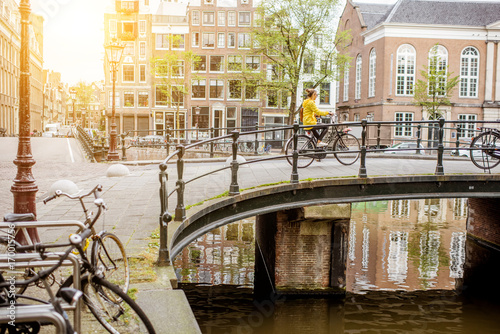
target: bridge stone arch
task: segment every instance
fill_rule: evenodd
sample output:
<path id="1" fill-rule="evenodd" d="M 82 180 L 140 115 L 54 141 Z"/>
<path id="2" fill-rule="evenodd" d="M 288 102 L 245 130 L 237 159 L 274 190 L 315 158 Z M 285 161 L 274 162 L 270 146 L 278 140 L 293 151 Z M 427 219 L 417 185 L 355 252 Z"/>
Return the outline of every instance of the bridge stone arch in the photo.
<path id="1" fill-rule="evenodd" d="M 259 188 L 234 196 L 216 200 L 199 207 L 192 208 L 187 217 L 180 225 L 172 236 L 170 247 L 170 255 L 172 259 L 194 240 L 212 230 L 218 227 L 250 217 L 280 211 L 300 208 L 315 205 L 401 199 L 448 198 L 500 198 L 500 175 L 493 175 L 481 174 L 479 175 L 443 175 L 405 176 L 361 178 L 341 178 L 317 180 L 292 184 L 283 184 Z"/>

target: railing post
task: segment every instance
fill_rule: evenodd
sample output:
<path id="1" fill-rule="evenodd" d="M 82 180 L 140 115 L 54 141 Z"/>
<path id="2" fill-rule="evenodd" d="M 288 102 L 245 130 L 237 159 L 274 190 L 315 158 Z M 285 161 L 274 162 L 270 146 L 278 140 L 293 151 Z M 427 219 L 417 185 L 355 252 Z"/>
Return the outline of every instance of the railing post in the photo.
<path id="1" fill-rule="evenodd" d="M 169 265 L 170 261 L 170 257 L 167 243 L 168 237 L 168 223 L 172 220 L 172 216 L 168 213 L 168 181 L 167 164 L 161 164 L 159 165 L 160 169 L 159 177 L 160 183 L 160 188 L 159 190 L 160 194 L 161 210 L 159 218 L 160 235 L 160 242 L 159 249 L 158 260 L 157 264 L 161 266 Z"/>
<path id="2" fill-rule="evenodd" d="M 421 137 L 421 124 L 418 124 L 417 127 L 417 134 L 416 132 L 417 140 L 417 148 L 416 153 L 419 154 L 420 154 Z"/>
<path id="3" fill-rule="evenodd" d="M 175 148 L 179 151 L 178 155 L 177 166 L 178 180 L 176 181 L 177 191 L 177 206 L 175 210 L 175 221 L 184 221 L 186 212 L 185 210 L 184 199 L 185 181 L 183 179 L 184 161 L 183 156 L 185 152 L 185 147 L 181 143 Z"/>
<path id="4" fill-rule="evenodd" d="M 258 150 L 259 144 L 258 135 L 260 134 L 256 133 L 255 134 L 254 151 L 254 155 L 257 156 L 258 154 Z M 257 131 L 259 130 L 259 126 L 258 123 L 256 123 L 255 128 L 256 132 Z"/>
<path id="5" fill-rule="evenodd" d="M 105 137 L 102 137 L 101 140 L 101 147 L 102 151 L 101 152 L 102 154 L 101 161 L 105 161 L 106 160 L 105 147 Z"/>
<path id="6" fill-rule="evenodd" d="M 214 156 L 214 144 L 213 140 L 210 143 L 210 158 L 213 158 Z M 210 130 L 210 139 L 213 139 L 214 138 L 214 127 L 211 127 Z"/>
<path id="7" fill-rule="evenodd" d="M 361 123 L 362 123 L 362 138 L 361 155 L 360 160 L 359 177 L 362 178 L 366 178 L 367 176 L 366 163 L 366 138 L 367 124 L 367 120 L 363 119 Z"/>
<path id="8" fill-rule="evenodd" d="M 166 133 L 166 155 L 169 156 L 170 152 L 169 153 L 170 149 L 170 128 L 171 127 L 167 126 Z"/>
<path id="9" fill-rule="evenodd" d="M 461 129 L 460 124 L 457 124 L 456 127 L 456 150 L 455 154 L 456 156 L 460 156 L 459 150 L 460 144 L 460 135 Z"/>
<path id="10" fill-rule="evenodd" d="M 125 138 L 128 133 L 129 132 L 120 134 L 121 139 L 122 151 L 122 161 L 127 161 L 126 150 L 127 149 L 125 143 Z"/>
<path id="11" fill-rule="evenodd" d="M 438 155 L 437 164 L 436 168 L 435 175 L 444 175 L 443 158 L 444 147 L 443 143 L 444 133 L 444 127 L 445 119 L 441 117 L 439 120 L 439 124 L 438 139 L 439 140 L 438 145 Z"/>
<path id="12" fill-rule="evenodd" d="M 240 193 L 240 191 L 237 179 L 238 174 L 239 164 L 237 161 L 237 151 L 238 147 L 237 140 L 238 142 L 239 132 L 235 130 L 231 132 L 233 141 L 232 144 L 232 159 L 233 157 L 231 164 L 231 184 L 229 190 L 229 195 L 236 195 Z"/>
<path id="13" fill-rule="evenodd" d="M 292 166 L 291 183 L 299 183 L 298 166 L 298 154 L 299 154 L 297 149 L 298 147 L 298 139 L 299 123 L 295 122 L 293 126 L 293 161 Z"/>
<path id="14" fill-rule="evenodd" d="M 378 123 L 377 126 L 377 149 L 380 149 L 381 133 L 381 123 Z"/>

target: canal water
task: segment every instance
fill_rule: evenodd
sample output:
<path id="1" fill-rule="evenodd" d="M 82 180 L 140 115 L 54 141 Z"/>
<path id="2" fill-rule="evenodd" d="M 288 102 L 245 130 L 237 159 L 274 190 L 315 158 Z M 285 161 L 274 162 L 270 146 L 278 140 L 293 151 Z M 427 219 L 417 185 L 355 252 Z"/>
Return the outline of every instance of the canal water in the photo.
<path id="1" fill-rule="evenodd" d="M 176 271 L 203 333 L 367 333 L 500 333 L 500 302 L 485 298 L 464 297 L 455 291 L 456 280 L 462 277 L 465 252 L 467 205 L 466 199 L 427 199 L 423 200 L 401 200 L 359 203 L 353 203 L 350 228 L 347 273 L 347 294 L 345 298 L 299 298 L 270 294 L 267 298 L 255 299 L 253 293 L 255 250 L 255 224 L 252 218 L 216 229 L 190 244 L 175 260 Z"/>

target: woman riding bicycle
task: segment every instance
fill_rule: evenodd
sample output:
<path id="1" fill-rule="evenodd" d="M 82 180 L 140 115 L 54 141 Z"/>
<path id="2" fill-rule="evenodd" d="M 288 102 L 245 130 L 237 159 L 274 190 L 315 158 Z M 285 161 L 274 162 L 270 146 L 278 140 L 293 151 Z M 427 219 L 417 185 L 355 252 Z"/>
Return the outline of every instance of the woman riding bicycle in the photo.
<path id="1" fill-rule="evenodd" d="M 306 89 L 307 99 L 303 103 L 303 125 L 316 125 L 317 123 L 316 116 L 325 116 L 330 114 L 330 112 L 324 111 L 320 111 L 316 105 L 315 101 L 317 97 L 317 93 L 315 89 Z M 317 140 L 317 147 L 323 147 L 328 145 L 322 142 L 321 141 L 328 131 L 328 125 L 311 128 L 305 128 L 305 130 L 310 130 Z"/>

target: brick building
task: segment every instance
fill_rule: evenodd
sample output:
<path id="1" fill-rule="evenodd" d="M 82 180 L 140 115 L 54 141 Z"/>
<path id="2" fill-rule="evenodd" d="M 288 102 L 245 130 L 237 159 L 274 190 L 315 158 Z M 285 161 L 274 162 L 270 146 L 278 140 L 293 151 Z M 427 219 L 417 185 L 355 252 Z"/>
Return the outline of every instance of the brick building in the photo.
<path id="1" fill-rule="evenodd" d="M 367 118 L 377 121 L 415 120 L 428 119 L 428 115 L 421 107 L 413 105 L 414 85 L 419 79 L 423 79 L 420 73 L 428 63 L 428 58 L 431 50 L 437 43 L 440 60 L 446 65 L 453 76 L 460 75 L 460 80 L 450 100 L 452 105 L 441 108 L 446 120 L 500 120 L 500 26 L 500 3 L 489 2 L 402 0 L 390 5 L 359 3 L 348 0 L 340 20 L 339 29 L 351 30 L 352 40 L 349 50 L 352 61 L 337 84 L 337 101 L 338 113 L 343 121 L 356 121 Z M 403 126 L 384 135 L 392 142 L 415 138 L 415 130 Z M 462 131 L 462 137 L 472 137 L 473 131 Z M 469 124 L 465 127 L 473 129 L 475 125 Z"/>
<path id="2" fill-rule="evenodd" d="M 21 29 L 19 7 L 14 0 L 0 0 L 0 128 L 6 129 L 7 134 L 17 134 L 19 131 L 19 92 Z M 30 94 L 31 130 L 42 128 L 43 99 L 43 19 L 41 16 L 31 13 L 30 18 L 31 25 L 29 29 L 30 37 L 30 81 L 31 89 Z"/>

